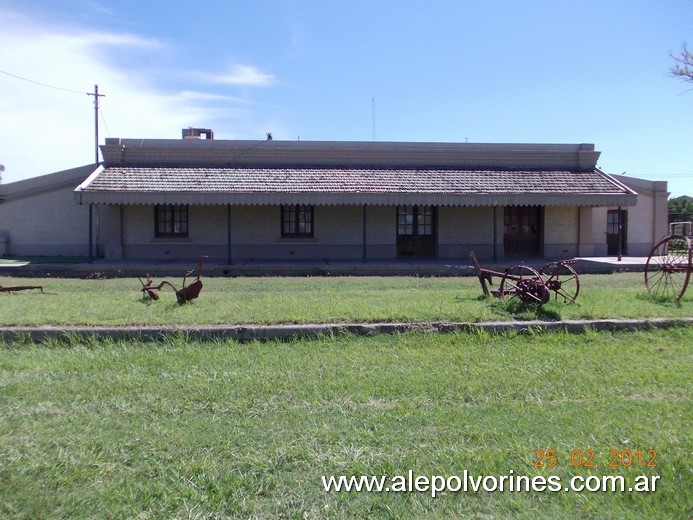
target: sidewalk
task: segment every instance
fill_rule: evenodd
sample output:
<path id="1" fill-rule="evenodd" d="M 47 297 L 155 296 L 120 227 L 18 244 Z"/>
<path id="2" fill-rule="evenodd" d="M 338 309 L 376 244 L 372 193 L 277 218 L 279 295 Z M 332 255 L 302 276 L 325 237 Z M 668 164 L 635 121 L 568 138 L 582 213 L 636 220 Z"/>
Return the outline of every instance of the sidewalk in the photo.
<path id="1" fill-rule="evenodd" d="M 354 262 L 321 260 L 283 262 L 251 261 L 231 264 L 209 261 L 204 264 L 203 276 L 213 277 L 238 276 L 474 276 L 473 271 L 468 267 L 470 263 L 468 258 L 454 259 L 434 259 Z M 92 262 L 64 263 L 42 263 L 35 260 L 27 262 L 0 263 L 0 276 L 37 277 L 75 277 L 80 278 L 103 277 L 141 277 L 150 274 L 157 276 L 179 276 L 196 266 L 196 260 L 147 261 L 135 260 L 116 261 L 99 259 Z M 643 272 L 648 257 L 624 257 L 619 261 L 617 257 L 584 257 L 575 259 L 574 267 L 579 274 L 604 274 L 626 271 Z M 526 265 L 538 270 L 551 260 L 544 258 L 503 259 L 494 263 L 488 259 L 479 259 L 483 268 L 501 272 L 513 265 Z"/>

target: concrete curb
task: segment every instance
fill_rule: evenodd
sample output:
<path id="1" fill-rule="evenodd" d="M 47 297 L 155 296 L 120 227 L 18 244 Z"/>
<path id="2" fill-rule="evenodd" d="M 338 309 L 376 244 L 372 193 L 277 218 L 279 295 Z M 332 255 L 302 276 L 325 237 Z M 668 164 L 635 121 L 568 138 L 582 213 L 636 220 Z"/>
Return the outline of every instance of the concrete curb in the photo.
<path id="1" fill-rule="evenodd" d="M 455 322 L 449 323 L 385 323 L 363 324 L 309 324 L 287 325 L 219 325 L 182 327 L 160 326 L 132 327 L 82 327 L 70 326 L 0 327 L 0 339 L 7 341 L 21 341 L 42 342 L 50 339 L 65 340 L 73 338 L 108 338 L 119 340 L 162 341 L 168 337 L 180 335 L 192 341 L 222 339 L 244 342 L 255 340 L 287 340 L 340 335 L 372 336 L 378 334 L 398 334 L 415 331 L 439 333 L 486 331 L 495 333 L 513 331 L 524 333 L 530 332 L 565 331 L 571 333 L 581 333 L 588 329 L 599 331 L 630 331 L 693 325 L 693 318 L 626 320 L 609 319 L 601 320 L 500 322 L 470 323 Z"/>

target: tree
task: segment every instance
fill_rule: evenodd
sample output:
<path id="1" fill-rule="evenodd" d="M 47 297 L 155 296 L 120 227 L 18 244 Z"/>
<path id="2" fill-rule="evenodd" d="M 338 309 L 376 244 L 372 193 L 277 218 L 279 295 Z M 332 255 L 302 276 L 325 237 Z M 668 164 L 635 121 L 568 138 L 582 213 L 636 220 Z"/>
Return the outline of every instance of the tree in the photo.
<path id="1" fill-rule="evenodd" d="M 693 198 L 688 196 L 680 196 L 680 197 L 669 199 L 668 203 L 669 215 L 669 222 L 687 222 L 693 220 Z"/>
<path id="2" fill-rule="evenodd" d="M 670 55 L 675 62 L 674 66 L 670 69 L 670 76 L 683 79 L 684 81 L 693 82 L 693 52 L 688 51 L 686 43 L 683 43 L 680 55 L 675 55 L 671 52 Z"/>

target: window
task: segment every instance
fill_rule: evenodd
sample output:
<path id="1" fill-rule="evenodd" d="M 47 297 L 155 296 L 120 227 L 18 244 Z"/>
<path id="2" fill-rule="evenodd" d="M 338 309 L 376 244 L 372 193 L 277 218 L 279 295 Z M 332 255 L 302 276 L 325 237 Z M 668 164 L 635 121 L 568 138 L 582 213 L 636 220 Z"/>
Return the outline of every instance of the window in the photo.
<path id="1" fill-rule="evenodd" d="M 398 235 L 414 235 L 414 206 L 398 206 Z"/>
<path id="2" fill-rule="evenodd" d="M 423 258 L 436 256 L 436 207 L 428 205 L 397 206 L 397 255 L 401 257 L 418 257 Z"/>
<path id="3" fill-rule="evenodd" d="M 505 206 L 504 211 L 504 231 L 503 240 L 505 256 L 533 256 L 540 255 L 543 245 L 541 230 L 544 212 L 543 207 L 539 206 Z"/>
<path id="4" fill-rule="evenodd" d="M 433 206 L 398 206 L 398 217 L 397 221 L 398 231 L 398 235 L 409 235 L 426 236 L 433 235 L 434 231 L 434 210 Z"/>
<path id="5" fill-rule="evenodd" d="M 155 237 L 188 237 L 188 205 L 155 205 Z"/>
<path id="6" fill-rule="evenodd" d="M 417 234 L 421 236 L 424 235 L 433 235 L 433 206 L 417 206 Z"/>
<path id="7" fill-rule="evenodd" d="M 536 236 L 539 228 L 540 214 L 537 206 L 507 206 L 504 211 L 504 235 L 518 234 L 527 237 Z"/>
<path id="8" fill-rule="evenodd" d="M 281 236 L 284 238 L 313 238 L 313 217 L 314 213 L 312 205 L 283 205 L 281 208 Z"/>
<path id="9" fill-rule="evenodd" d="M 620 219 L 620 211 L 616 210 L 609 210 L 607 213 L 607 234 L 614 235 L 619 235 Z"/>

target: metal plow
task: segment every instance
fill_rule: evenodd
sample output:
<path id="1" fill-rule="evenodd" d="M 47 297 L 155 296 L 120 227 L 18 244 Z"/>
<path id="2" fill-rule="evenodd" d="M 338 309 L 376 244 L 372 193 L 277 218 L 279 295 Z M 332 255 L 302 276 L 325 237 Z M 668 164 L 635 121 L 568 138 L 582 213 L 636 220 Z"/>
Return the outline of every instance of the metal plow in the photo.
<path id="1" fill-rule="evenodd" d="M 159 291 L 165 286 L 170 287 L 176 295 L 179 304 L 184 304 L 198 297 L 202 289 L 203 285 L 201 279 L 202 270 L 206 256 L 202 256 L 196 267 L 186 272 L 183 277 L 182 288 L 178 290 L 169 280 L 164 280 L 156 286 L 148 273 L 145 283 L 139 277 L 138 279 L 142 285 L 141 291 L 144 299 L 159 300 Z M 186 286 L 187 278 L 195 275 L 195 281 Z"/>

